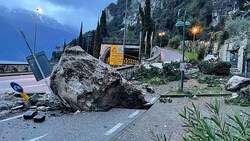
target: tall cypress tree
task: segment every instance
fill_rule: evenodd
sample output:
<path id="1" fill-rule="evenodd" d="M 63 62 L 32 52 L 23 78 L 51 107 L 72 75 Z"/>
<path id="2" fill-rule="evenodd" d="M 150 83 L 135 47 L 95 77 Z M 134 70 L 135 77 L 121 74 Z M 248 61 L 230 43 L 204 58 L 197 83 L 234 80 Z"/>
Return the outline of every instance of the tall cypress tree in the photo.
<path id="1" fill-rule="evenodd" d="M 106 20 L 106 13 L 104 9 L 102 12 L 102 14 L 100 20 L 100 34 L 101 38 L 107 37 L 108 35 L 107 27 Z"/>
<path id="2" fill-rule="evenodd" d="M 83 50 L 83 41 L 81 40 L 83 40 L 82 27 L 82 21 L 81 24 L 79 36 L 77 41 L 77 45 L 81 47 Z"/>
<path id="3" fill-rule="evenodd" d="M 95 30 L 93 30 L 92 32 L 91 30 L 91 35 L 92 33 L 90 43 L 89 54 L 93 55 L 93 50 L 95 37 Z"/>
<path id="4" fill-rule="evenodd" d="M 149 56 L 150 52 L 150 48 L 151 48 L 149 44 L 150 40 L 150 37 L 153 30 L 153 21 L 151 17 L 151 8 L 150 6 L 151 4 L 150 0 L 146 0 L 144 12 L 145 16 L 144 23 L 145 29 L 148 35 L 146 36 L 148 37 L 147 40 L 148 45 L 147 46 L 147 52 L 146 52 Z"/>
<path id="5" fill-rule="evenodd" d="M 98 20 L 97 27 L 95 33 L 95 38 L 93 50 L 93 55 L 95 58 L 99 58 L 100 50 L 102 39 L 100 33 L 100 24 Z"/>
<path id="6" fill-rule="evenodd" d="M 147 33 L 147 50 L 146 54 L 150 55 L 150 37 L 153 30 L 154 25 L 153 23 L 153 19 L 151 17 L 151 6 L 150 8 L 151 3 L 150 0 L 146 0 L 144 10 L 140 7 L 139 6 L 139 10 L 141 18 L 142 28 L 141 27 L 143 37 L 142 39 L 144 42 L 144 38 L 146 35 L 146 31 Z M 142 50 L 144 50 L 145 46 L 146 45 L 142 44 Z"/>

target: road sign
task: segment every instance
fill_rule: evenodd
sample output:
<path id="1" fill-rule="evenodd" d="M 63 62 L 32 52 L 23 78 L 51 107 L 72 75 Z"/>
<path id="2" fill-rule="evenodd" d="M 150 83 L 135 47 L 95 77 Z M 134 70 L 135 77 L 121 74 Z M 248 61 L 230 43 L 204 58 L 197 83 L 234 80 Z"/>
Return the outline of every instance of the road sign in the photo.
<path id="1" fill-rule="evenodd" d="M 180 63 L 180 71 L 185 71 L 185 63 Z"/>
<path id="2" fill-rule="evenodd" d="M 13 89 L 18 92 L 21 93 L 23 92 L 23 88 L 18 84 L 14 82 L 11 82 L 10 84 Z"/>
<path id="3" fill-rule="evenodd" d="M 123 56 L 122 53 L 123 49 L 122 47 L 118 47 L 118 45 L 112 45 L 110 51 L 110 65 L 118 66 L 122 65 L 123 60 Z"/>
<path id="4" fill-rule="evenodd" d="M 35 55 L 40 66 L 42 71 L 43 71 L 45 77 L 51 76 L 50 75 L 52 71 L 52 68 L 44 52 L 38 52 L 40 53 L 36 53 L 36 55 Z M 32 55 L 27 57 L 26 56 L 27 62 L 28 62 L 33 73 L 37 81 L 39 81 L 43 79 L 43 77 L 35 61 L 35 60 Z"/>

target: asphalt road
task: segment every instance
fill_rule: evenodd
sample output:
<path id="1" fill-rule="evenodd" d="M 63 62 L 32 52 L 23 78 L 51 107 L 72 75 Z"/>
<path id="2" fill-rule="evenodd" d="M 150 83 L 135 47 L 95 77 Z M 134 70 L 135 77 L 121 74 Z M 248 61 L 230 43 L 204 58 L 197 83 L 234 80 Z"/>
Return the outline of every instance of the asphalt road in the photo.
<path id="1" fill-rule="evenodd" d="M 182 60 L 182 54 L 177 51 L 169 50 L 165 49 L 161 49 L 161 61 L 165 62 L 166 61 L 178 61 Z M 186 57 L 185 58 L 186 60 Z"/>
<path id="2" fill-rule="evenodd" d="M 0 94 L 6 92 L 14 92 L 14 90 L 10 87 L 10 83 L 12 82 L 16 82 L 17 83 L 21 86 L 22 86 L 25 92 L 28 93 L 32 93 L 36 92 L 38 93 L 49 92 L 49 91 L 44 81 L 45 80 L 42 80 L 38 82 L 36 81 L 34 76 L 32 75 L 20 75 L 16 76 L 10 76 L 0 77 Z M 48 81 L 48 78 L 47 79 Z"/>
<path id="3" fill-rule="evenodd" d="M 61 116 L 49 116 L 51 115 L 48 111 L 46 119 L 43 123 L 36 123 L 32 120 L 24 120 L 21 114 L 8 118 L 0 120 L 0 141 L 15 141 L 19 140 L 32 141 L 38 140 L 55 141 L 107 141 L 120 132 L 125 128 L 132 122 L 145 112 L 145 110 L 131 109 L 120 109 L 116 108 L 106 112 L 95 112 L 81 113 L 74 115 L 73 113 L 69 114 L 65 114 Z"/>

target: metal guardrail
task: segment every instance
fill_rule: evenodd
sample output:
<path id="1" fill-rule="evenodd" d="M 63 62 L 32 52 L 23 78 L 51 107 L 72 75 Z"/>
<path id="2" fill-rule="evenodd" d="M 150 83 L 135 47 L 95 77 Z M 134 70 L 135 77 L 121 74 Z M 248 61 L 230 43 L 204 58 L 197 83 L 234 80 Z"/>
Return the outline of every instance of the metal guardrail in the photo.
<path id="1" fill-rule="evenodd" d="M 161 49 L 157 46 L 156 45 L 153 49 L 153 56 L 150 58 L 142 60 L 145 62 L 143 63 L 150 64 L 155 63 L 159 61 L 160 61 Z"/>
<path id="2" fill-rule="evenodd" d="M 120 71 L 128 69 L 134 68 L 134 65 L 128 65 L 124 66 L 115 68 L 117 71 Z"/>

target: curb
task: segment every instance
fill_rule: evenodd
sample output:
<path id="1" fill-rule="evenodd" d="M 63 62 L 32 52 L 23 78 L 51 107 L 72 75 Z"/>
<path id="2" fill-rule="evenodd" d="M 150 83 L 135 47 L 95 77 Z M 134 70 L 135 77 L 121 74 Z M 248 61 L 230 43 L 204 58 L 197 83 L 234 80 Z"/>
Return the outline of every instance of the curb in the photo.
<path id="1" fill-rule="evenodd" d="M 205 93 L 201 94 L 197 94 L 196 96 L 200 97 L 204 96 L 202 97 L 208 97 L 223 96 L 230 96 L 233 94 L 229 93 L 214 93 L 212 94 L 208 93 Z M 174 97 L 174 98 L 189 97 L 194 95 L 182 94 L 174 94 L 172 95 L 160 95 L 160 98 Z"/>
<path id="2" fill-rule="evenodd" d="M 11 76 L 25 75 L 29 75 L 34 74 L 32 72 L 28 72 L 26 73 L 4 73 L 0 74 L 0 77 Z"/>

